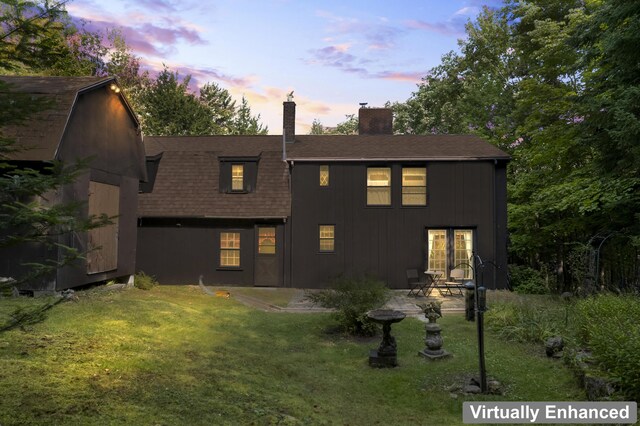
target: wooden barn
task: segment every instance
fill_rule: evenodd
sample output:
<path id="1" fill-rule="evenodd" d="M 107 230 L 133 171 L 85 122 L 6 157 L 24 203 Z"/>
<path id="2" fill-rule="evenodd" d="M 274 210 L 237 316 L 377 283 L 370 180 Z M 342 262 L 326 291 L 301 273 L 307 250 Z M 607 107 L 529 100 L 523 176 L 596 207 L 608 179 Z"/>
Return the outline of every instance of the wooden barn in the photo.
<path id="1" fill-rule="evenodd" d="M 406 269 L 452 271 L 468 261 L 473 252 L 500 268 L 500 273 L 488 267 L 483 277 L 488 288 L 506 288 L 506 165 L 510 156 L 474 135 L 392 135 L 392 112 L 387 109 L 364 108 L 360 110 L 360 135 L 295 135 L 295 103 L 284 102 L 284 136 L 146 137 L 148 181 L 140 194 L 137 268 L 168 284 L 195 283 L 316 288 L 325 287 L 334 276 L 372 274 L 394 288 L 407 288 Z M 463 265 L 467 279 L 473 277 L 470 269 Z"/>
<path id="2" fill-rule="evenodd" d="M 61 236 L 59 242 L 87 253 L 84 259 L 59 269 L 54 276 L 48 276 L 30 283 L 24 288 L 35 293 L 56 291 L 135 274 L 137 205 L 139 181 L 146 180 L 145 155 L 138 121 L 113 78 L 81 77 L 19 77 L 1 76 L 1 80 L 11 85 L 9 90 L 49 101 L 46 109 L 31 115 L 23 125 L 3 129 L 3 134 L 13 139 L 21 150 L 10 154 L 9 161 L 16 166 L 38 169 L 56 159 L 66 164 L 74 163 L 79 159 L 89 159 L 89 167 L 76 181 L 53 194 L 47 194 L 41 202 L 62 203 L 73 201 L 84 202 L 80 214 L 84 216 L 106 214 L 112 218 L 112 224 L 80 234 L 66 234 Z M 19 276 L 25 272 L 24 264 L 59 257 L 57 252 L 48 252 L 42 246 L 32 245 L 4 249 L 0 254 L 0 276 L 8 277 Z"/>

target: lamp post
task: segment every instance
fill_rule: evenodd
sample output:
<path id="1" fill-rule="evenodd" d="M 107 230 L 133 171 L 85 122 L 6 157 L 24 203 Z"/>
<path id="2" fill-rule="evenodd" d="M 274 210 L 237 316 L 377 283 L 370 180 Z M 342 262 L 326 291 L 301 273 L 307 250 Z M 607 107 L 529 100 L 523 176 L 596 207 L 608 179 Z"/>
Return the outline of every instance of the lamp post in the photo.
<path id="1" fill-rule="evenodd" d="M 481 258 L 477 254 L 473 253 L 473 260 L 475 275 L 475 288 L 474 301 L 476 316 L 479 356 L 480 382 L 481 393 L 487 393 L 487 381 L 485 361 L 484 350 L 484 326 L 483 322 L 486 309 L 486 289 L 483 285 L 483 278 L 484 264 Z M 478 275 L 478 271 L 480 271 L 479 278 Z"/>

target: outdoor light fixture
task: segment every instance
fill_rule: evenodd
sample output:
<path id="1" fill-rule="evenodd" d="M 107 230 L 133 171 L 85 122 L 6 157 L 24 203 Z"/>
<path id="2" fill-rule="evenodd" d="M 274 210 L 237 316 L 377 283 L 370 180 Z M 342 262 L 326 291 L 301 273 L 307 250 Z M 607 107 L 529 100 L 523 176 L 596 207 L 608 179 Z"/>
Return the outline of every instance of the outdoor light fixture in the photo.
<path id="1" fill-rule="evenodd" d="M 119 93 L 121 89 L 114 83 L 113 82 L 110 86 L 110 88 L 113 92 L 118 93 Z"/>

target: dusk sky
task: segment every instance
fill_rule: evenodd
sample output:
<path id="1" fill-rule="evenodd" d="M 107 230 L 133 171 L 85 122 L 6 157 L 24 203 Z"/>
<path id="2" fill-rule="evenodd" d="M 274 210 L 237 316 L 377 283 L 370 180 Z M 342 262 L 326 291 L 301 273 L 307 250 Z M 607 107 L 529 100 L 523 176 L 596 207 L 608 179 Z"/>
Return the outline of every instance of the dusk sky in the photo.
<path id="1" fill-rule="evenodd" d="M 248 99 L 253 112 L 258 113 L 271 134 L 282 134 L 282 104 L 288 92 L 295 91 L 297 133 L 307 133 L 314 117 L 328 127 L 345 120 L 345 114 L 356 114 L 361 101 L 380 108 L 387 101 L 406 101 L 429 68 L 438 65 L 442 53 L 457 49 L 457 39 L 464 37 L 464 24 L 476 16 L 483 5 L 500 6 L 497 0 L 423 0 L 366 1 L 222 0 L 210 1 L 180 0 L 73 0 L 66 5 L 71 16 L 87 20 L 87 28 L 93 30 L 119 28 L 135 54 L 141 58 L 145 68 L 160 70 L 163 63 L 183 76 L 191 74 L 195 86 L 214 81 L 229 90 L 238 103 L 243 95 Z"/>

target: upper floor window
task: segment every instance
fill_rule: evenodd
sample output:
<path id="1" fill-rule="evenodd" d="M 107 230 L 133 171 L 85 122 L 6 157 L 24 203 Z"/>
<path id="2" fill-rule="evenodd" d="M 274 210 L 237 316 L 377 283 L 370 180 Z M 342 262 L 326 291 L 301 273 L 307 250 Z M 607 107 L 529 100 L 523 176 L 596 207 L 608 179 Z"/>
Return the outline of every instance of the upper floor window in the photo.
<path id="1" fill-rule="evenodd" d="M 426 205 L 426 168 L 422 167 L 403 167 L 402 172 L 402 205 L 407 206 L 422 206 Z"/>
<path id="2" fill-rule="evenodd" d="M 369 167 L 367 170 L 367 205 L 374 206 L 386 206 L 391 205 L 391 169 L 387 167 Z"/>
<path id="3" fill-rule="evenodd" d="M 236 194 L 242 194 L 254 192 L 256 189 L 258 170 L 259 157 L 219 157 L 219 190 L 221 193 Z"/>
<path id="4" fill-rule="evenodd" d="M 329 176 L 330 178 L 329 171 L 329 166 L 327 165 L 321 165 L 319 169 L 319 183 L 321 187 L 328 187 L 329 185 Z"/>
<path id="5" fill-rule="evenodd" d="M 232 191 L 244 191 L 244 165 L 240 164 L 233 164 L 231 168 L 232 180 Z"/>

